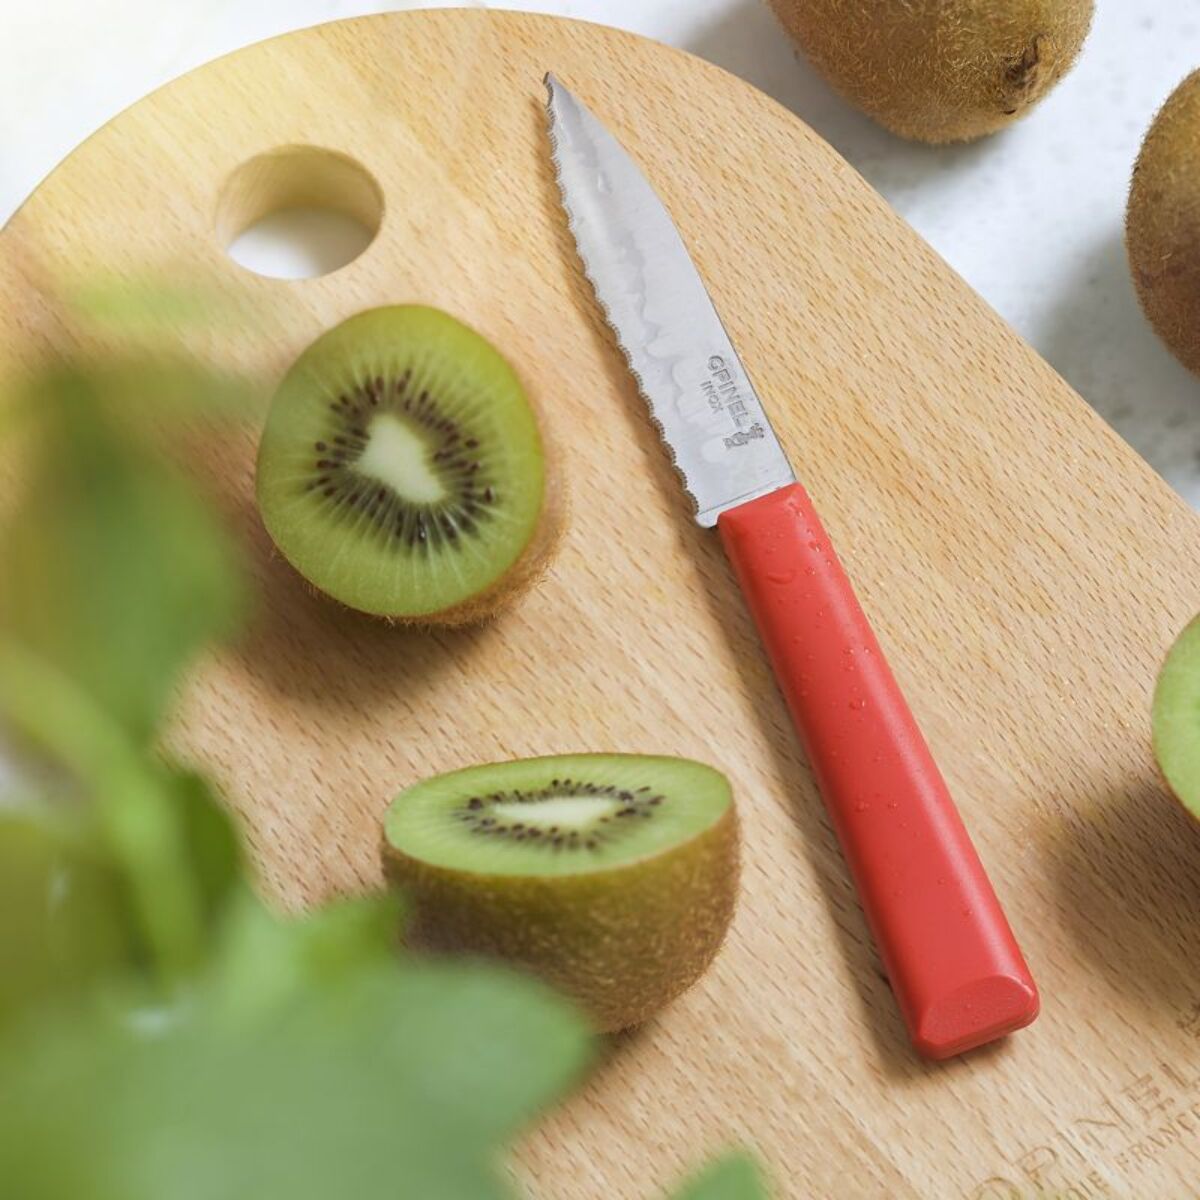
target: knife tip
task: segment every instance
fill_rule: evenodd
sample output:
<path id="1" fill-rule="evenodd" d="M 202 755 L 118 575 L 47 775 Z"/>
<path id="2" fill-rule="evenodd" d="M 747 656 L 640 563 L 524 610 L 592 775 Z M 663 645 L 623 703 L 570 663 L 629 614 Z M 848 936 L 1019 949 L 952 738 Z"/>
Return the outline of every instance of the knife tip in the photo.
<path id="1" fill-rule="evenodd" d="M 553 97 L 556 88 L 559 86 L 558 81 L 553 72 L 547 71 L 544 76 L 543 82 L 550 96 Z"/>

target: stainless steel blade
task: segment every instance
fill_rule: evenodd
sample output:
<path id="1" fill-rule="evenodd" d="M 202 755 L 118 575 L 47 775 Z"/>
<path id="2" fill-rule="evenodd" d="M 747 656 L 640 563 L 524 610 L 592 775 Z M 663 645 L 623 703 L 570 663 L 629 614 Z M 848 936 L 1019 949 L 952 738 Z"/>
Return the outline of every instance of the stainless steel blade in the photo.
<path id="1" fill-rule="evenodd" d="M 672 219 L 645 176 L 615 138 L 553 75 L 547 75 L 548 113 L 553 156 L 564 207 L 583 267 L 697 508 L 697 519 L 702 526 L 713 526 L 722 511 L 793 482 L 796 478 L 701 278 Z"/>

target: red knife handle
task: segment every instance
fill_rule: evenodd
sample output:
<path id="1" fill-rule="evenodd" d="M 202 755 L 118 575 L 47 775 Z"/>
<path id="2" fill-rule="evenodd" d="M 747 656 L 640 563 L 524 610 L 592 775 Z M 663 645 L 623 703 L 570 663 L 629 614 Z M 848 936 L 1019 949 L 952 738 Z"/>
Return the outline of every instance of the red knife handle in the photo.
<path id="1" fill-rule="evenodd" d="M 803 743 L 857 885 L 860 898 L 915 1047 L 929 1057 L 945 1059 L 1027 1025 L 1038 1015 L 1039 994 L 953 801 L 806 492 L 796 483 L 727 511 L 719 517 L 719 531 Z"/>

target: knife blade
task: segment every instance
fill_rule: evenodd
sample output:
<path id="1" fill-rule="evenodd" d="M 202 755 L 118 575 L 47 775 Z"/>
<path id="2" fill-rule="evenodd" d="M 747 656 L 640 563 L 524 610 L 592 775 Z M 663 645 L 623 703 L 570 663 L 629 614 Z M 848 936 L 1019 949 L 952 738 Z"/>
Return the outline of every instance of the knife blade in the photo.
<path id="1" fill-rule="evenodd" d="M 551 73 L 545 77 L 551 150 L 562 203 L 582 266 L 705 528 L 716 526 L 796 726 L 856 884 L 864 911 L 915 1048 L 929 1057 L 948 1058 L 1012 1032 L 1035 1020 L 1040 1002 L 1036 986 L 972 842 L 808 495 L 798 482 L 748 373 L 671 216 L 646 176 L 613 134 Z"/>

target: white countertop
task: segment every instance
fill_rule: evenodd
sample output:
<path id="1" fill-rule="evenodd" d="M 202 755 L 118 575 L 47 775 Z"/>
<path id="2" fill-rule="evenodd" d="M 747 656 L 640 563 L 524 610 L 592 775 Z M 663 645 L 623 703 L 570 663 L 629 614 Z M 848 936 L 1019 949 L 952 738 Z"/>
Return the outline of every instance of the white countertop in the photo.
<path id="1" fill-rule="evenodd" d="M 695 52 L 749 80 L 791 108 L 839 150 L 954 267 L 1100 411 L 1194 505 L 1200 507 L 1200 382 L 1175 363 L 1139 314 L 1121 244 L 1127 182 L 1140 140 L 1157 107 L 1187 72 L 1200 65 L 1200 0 L 1100 0 L 1095 27 L 1077 68 L 1028 119 L 998 136 L 963 147 L 931 148 L 905 143 L 885 133 L 841 102 L 793 53 L 762 0 L 507 0 L 487 6 L 541 11 L 615 24 Z M 171 77 L 235 48 L 296 27 L 381 10 L 449 5 L 340 0 L 7 0 L 0 18 L 0 222 L 6 218 L 52 166 L 106 119 Z"/>

